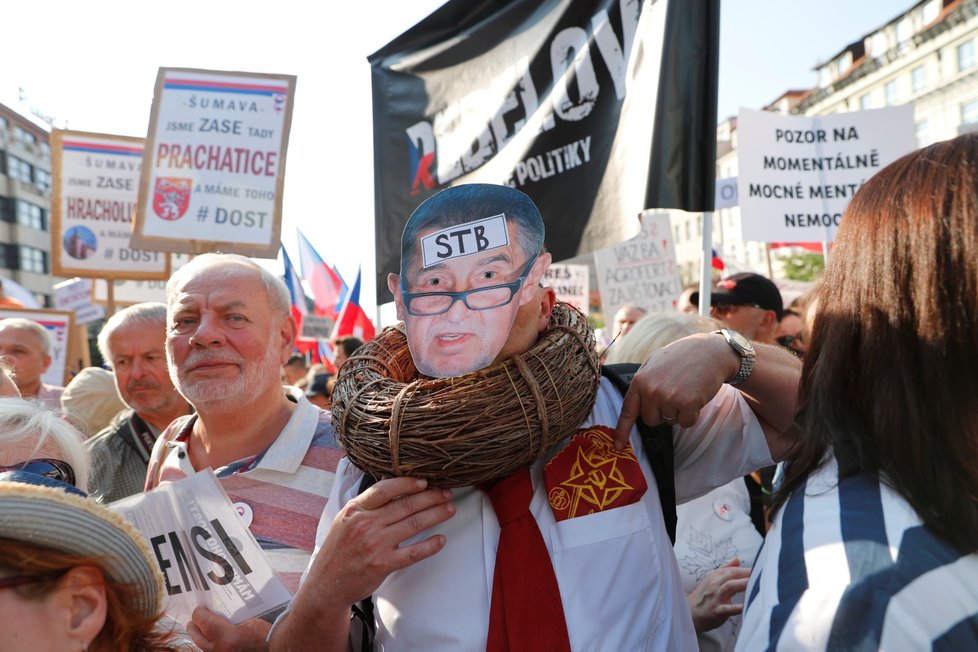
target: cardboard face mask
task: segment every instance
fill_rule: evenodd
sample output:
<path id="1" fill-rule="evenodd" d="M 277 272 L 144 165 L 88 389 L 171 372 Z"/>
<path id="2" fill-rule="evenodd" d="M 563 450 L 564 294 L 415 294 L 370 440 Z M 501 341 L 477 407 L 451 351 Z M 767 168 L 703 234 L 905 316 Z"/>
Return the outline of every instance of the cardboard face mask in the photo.
<path id="1" fill-rule="evenodd" d="M 544 226 L 539 212 L 526 195 L 506 186 L 471 184 L 447 189 L 423 203 L 410 217 L 402 235 L 401 276 L 389 275 L 388 285 L 395 297 L 399 318 L 404 320 L 413 361 L 421 373 L 435 377 L 447 377 L 467 374 L 492 364 L 507 340 L 519 308 L 532 299 L 549 257 L 536 257 L 544 241 Z"/>

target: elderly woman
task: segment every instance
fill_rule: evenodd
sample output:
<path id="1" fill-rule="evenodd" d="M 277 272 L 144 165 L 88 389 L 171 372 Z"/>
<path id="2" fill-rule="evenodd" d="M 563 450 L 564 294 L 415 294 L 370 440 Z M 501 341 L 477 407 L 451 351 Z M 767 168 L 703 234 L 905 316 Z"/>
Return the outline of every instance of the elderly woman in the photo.
<path id="1" fill-rule="evenodd" d="M 868 181 L 854 197 L 845 214 L 826 273 L 801 378 L 797 439 L 776 504 L 778 510 L 752 576 L 738 649 L 978 650 L 978 330 L 978 134 L 969 134 L 919 150 L 891 164 Z"/>
<path id="2" fill-rule="evenodd" d="M 167 632 L 156 628 L 162 602 L 162 582 L 152 557 L 141 536 L 124 519 L 86 497 L 85 493 L 62 481 L 24 471 L 0 472 L 0 648 L 15 650 L 88 650 L 94 652 L 154 651 L 171 649 Z"/>
<path id="3" fill-rule="evenodd" d="M 83 436 L 77 430 L 60 418 L 52 411 L 37 403 L 19 398 L 0 398 L 0 471 L 20 469 L 64 481 L 83 490 L 87 490 L 90 467 L 89 456 L 83 445 Z"/>

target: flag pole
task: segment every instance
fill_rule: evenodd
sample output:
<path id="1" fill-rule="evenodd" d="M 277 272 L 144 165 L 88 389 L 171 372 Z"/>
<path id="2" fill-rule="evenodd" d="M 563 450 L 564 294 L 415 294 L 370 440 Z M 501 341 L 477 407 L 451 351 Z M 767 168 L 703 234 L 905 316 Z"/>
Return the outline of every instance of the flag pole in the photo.
<path id="1" fill-rule="evenodd" d="M 700 315 L 704 317 L 708 317 L 710 313 L 710 300 L 712 284 L 712 234 L 713 212 L 703 212 L 702 245 L 701 276 L 700 281 L 698 310 Z"/>

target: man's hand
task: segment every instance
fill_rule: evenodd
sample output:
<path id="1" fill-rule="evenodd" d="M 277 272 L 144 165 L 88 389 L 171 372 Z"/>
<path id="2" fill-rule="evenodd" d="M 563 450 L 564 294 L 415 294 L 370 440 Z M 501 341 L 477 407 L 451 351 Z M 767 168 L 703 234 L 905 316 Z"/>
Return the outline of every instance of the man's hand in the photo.
<path id="1" fill-rule="evenodd" d="M 259 619 L 251 619 L 239 625 L 234 625 L 221 616 L 204 607 L 198 607 L 193 611 L 191 620 L 187 625 L 187 631 L 198 647 L 205 652 L 255 652 L 267 650 L 266 638 L 271 624 Z"/>
<path id="2" fill-rule="evenodd" d="M 287 616 L 277 626 L 271 641 L 272 650 L 318 649 L 322 650 L 345 649 L 348 638 L 351 606 L 373 593 L 389 574 L 432 556 L 445 546 L 445 536 L 434 535 L 414 544 L 402 546 L 403 542 L 452 516 L 456 510 L 449 490 L 429 489 L 425 480 L 402 477 L 382 480 L 349 502 L 339 511 L 323 544 L 316 556 Z"/>
<path id="3" fill-rule="evenodd" d="M 719 627 L 732 616 L 739 614 L 743 611 L 743 603 L 731 603 L 732 598 L 746 589 L 751 568 L 740 568 L 738 559 L 734 559 L 706 574 L 687 597 L 696 633 L 702 633 Z"/>
<path id="4" fill-rule="evenodd" d="M 700 409 L 714 397 L 724 382 L 739 371 L 740 359 L 723 338 L 715 334 L 707 333 L 684 338 L 654 352 L 636 373 L 625 396 L 614 439 L 616 447 L 621 448 L 627 445 L 631 430 L 639 417 L 650 427 L 663 422 L 676 423 L 684 427 L 691 427 L 697 420 Z"/>

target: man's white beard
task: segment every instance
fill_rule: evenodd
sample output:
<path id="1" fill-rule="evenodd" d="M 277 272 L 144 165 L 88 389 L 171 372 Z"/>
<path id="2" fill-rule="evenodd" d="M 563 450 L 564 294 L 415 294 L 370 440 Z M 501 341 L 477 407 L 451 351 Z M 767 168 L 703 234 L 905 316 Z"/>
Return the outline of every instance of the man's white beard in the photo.
<path id="1" fill-rule="evenodd" d="M 274 384 L 278 386 L 281 365 L 278 348 L 273 339 L 270 340 L 264 356 L 254 363 L 242 362 L 242 358 L 235 354 L 231 356 L 224 355 L 218 356 L 202 354 L 196 358 L 189 356 L 184 366 L 190 366 L 203 359 L 219 359 L 231 361 L 241 365 L 242 373 L 237 379 L 229 381 L 224 379 L 202 379 L 189 384 L 182 378 L 174 378 L 175 384 L 182 395 L 197 409 L 203 404 L 219 402 L 229 407 L 247 407 L 252 405 L 270 385 L 269 379 L 274 379 Z"/>

